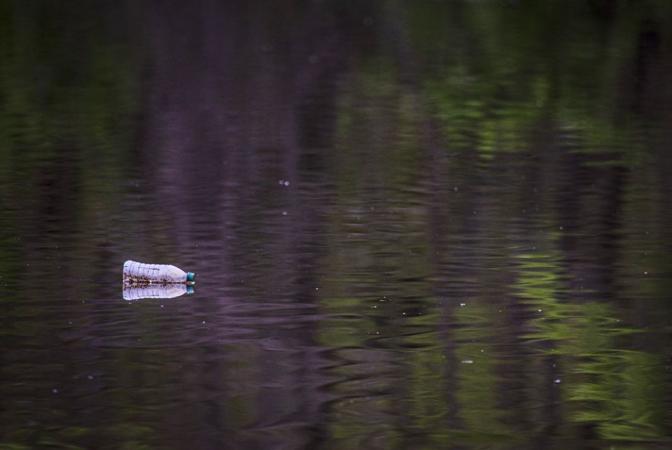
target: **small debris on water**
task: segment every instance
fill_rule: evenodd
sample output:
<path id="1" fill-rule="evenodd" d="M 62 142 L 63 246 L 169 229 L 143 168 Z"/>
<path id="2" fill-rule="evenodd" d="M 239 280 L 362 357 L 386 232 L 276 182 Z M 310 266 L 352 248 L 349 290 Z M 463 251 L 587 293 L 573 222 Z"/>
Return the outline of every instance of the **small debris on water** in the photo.
<path id="1" fill-rule="evenodd" d="M 473 364 L 474 362 L 474 361 L 470 359 L 466 359 L 461 361 L 462 364 Z"/>
<path id="2" fill-rule="evenodd" d="M 460 307 L 465 307 L 466 305 L 466 303 L 460 303 L 460 305 L 459 303 Z"/>
<path id="3" fill-rule="evenodd" d="M 53 390 L 52 388 L 52 393 L 54 394 L 58 394 L 59 392 L 59 390 L 55 388 Z"/>
<path id="4" fill-rule="evenodd" d="M 555 384 L 559 384 L 563 381 L 559 378 L 556 378 L 554 381 Z"/>

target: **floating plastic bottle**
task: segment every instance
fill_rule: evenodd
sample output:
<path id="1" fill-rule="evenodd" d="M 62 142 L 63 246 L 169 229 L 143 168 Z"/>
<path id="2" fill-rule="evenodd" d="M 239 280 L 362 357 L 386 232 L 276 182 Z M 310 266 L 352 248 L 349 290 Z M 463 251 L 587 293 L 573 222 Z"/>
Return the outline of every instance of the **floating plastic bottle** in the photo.
<path id="1" fill-rule="evenodd" d="M 172 265 L 154 264 L 149 264 L 128 260 L 123 264 L 123 283 L 129 285 L 145 285 L 156 284 L 160 285 L 173 284 L 195 284 L 195 274 L 192 272 L 186 272 Z"/>
<path id="2" fill-rule="evenodd" d="M 122 291 L 123 299 L 129 301 L 133 301 L 145 299 L 172 299 L 186 294 L 189 295 L 194 292 L 194 286 L 183 284 L 168 284 L 164 285 L 156 284 L 147 284 L 145 285 L 124 285 Z"/>

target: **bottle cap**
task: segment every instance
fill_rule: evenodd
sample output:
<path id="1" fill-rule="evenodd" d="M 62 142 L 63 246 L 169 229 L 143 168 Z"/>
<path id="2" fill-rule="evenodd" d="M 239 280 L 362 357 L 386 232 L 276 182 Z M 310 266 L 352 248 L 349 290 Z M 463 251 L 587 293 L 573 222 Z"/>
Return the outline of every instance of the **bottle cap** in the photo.
<path id="1" fill-rule="evenodd" d="M 186 288 L 186 294 L 188 295 L 192 295 L 194 292 L 194 287 L 190 285 L 189 284 Z"/>
<path id="2" fill-rule="evenodd" d="M 193 283 L 195 282 L 195 278 L 196 274 L 192 272 L 187 272 L 186 278 L 187 282 Z"/>

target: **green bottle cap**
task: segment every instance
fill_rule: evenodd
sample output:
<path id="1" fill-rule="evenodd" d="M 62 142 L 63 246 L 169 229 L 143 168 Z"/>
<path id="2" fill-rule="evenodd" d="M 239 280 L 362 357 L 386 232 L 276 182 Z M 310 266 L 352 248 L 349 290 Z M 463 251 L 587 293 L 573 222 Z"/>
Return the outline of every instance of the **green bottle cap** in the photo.
<path id="1" fill-rule="evenodd" d="M 187 282 L 195 283 L 195 278 L 196 274 L 192 272 L 187 272 L 187 274 L 186 278 Z"/>
<path id="2" fill-rule="evenodd" d="M 194 292 L 194 287 L 190 285 L 186 287 L 186 294 L 188 295 L 192 295 Z"/>

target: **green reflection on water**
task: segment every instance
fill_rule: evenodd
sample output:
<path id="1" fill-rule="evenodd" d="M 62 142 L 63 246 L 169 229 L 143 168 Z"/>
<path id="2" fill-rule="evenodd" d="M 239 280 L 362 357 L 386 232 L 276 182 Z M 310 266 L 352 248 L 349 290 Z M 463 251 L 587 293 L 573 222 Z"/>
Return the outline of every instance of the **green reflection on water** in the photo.
<path id="1" fill-rule="evenodd" d="M 627 349 L 628 339 L 642 331 L 620 320 L 611 305 L 599 302 L 573 303 L 571 298 L 560 299 L 561 292 L 567 292 L 562 288 L 560 262 L 551 253 L 537 253 L 520 255 L 520 275 L 517 285 L 521 299 L 529 307 L 533 317 L 530 322 L 534 329 L 526 337 L 533 342 L 543 345 L 542 351 L 549 356 L 558 355 L 553 364 L 559 368 L 557 381 L 563 397 L 569 401 L 568 414 L 572 421 L 594 425 L 601 438 L 617 441 L 649 441 L 663 438 L 666 411 L 664 397 L 665 368 L 660 356 L 642 351 Z"/>
<path id="2" fill-rule="evenodd" d="M 566 2 L 528 2 L 521 8 L 501 2 L 469 2 L 439 5 L 416 2 L 408 6 L 408 24 L 415 50 L 430 67 L 423 78 L 423 88 L 453 148 L 472 149 L 489 158 L 494 153 L 526 150 L 524 140 L 537 127 L 555 126 L 576 133 L 582 144 L 575 151 L 582 153 L 610 153 L 613 160 L 632 164 L 641 160 L 641 153 L 651 150 L 642 144 L 639 136 L 648 125 L 638 113 L 621 109 L 626 102 L 636 102 L 628 88 L 632 66 L 642 62 L 642 23 L 669 23 L 672 13 L 668 1 L 648 1 L 645 6 L 616 2 L 613 9 L 619 13 L 618 19 L 609 24 L 595 20 L 588 2 L 569 2 L 574 6 L 568 7 Z"/>
<path id="3" fill-rule="evenodd" d="M 569 391 L 569 399 L 583 403 L 584 407 L 577 410 L 573 416 L 573 420 L 596 424 L 600 435 L 606 439 L 621 441 L 646 440 L 655 440 L 663 437 L 666 409 L 663 401 L 665 372 L 664 366 L 658 356 L 639 351 L 625 350 L 605 350 L 602 352 L 591 356 L 591 360 L 577 365 L 575 372 L 582 375 L 583 380 L 576 383 Z"/>

